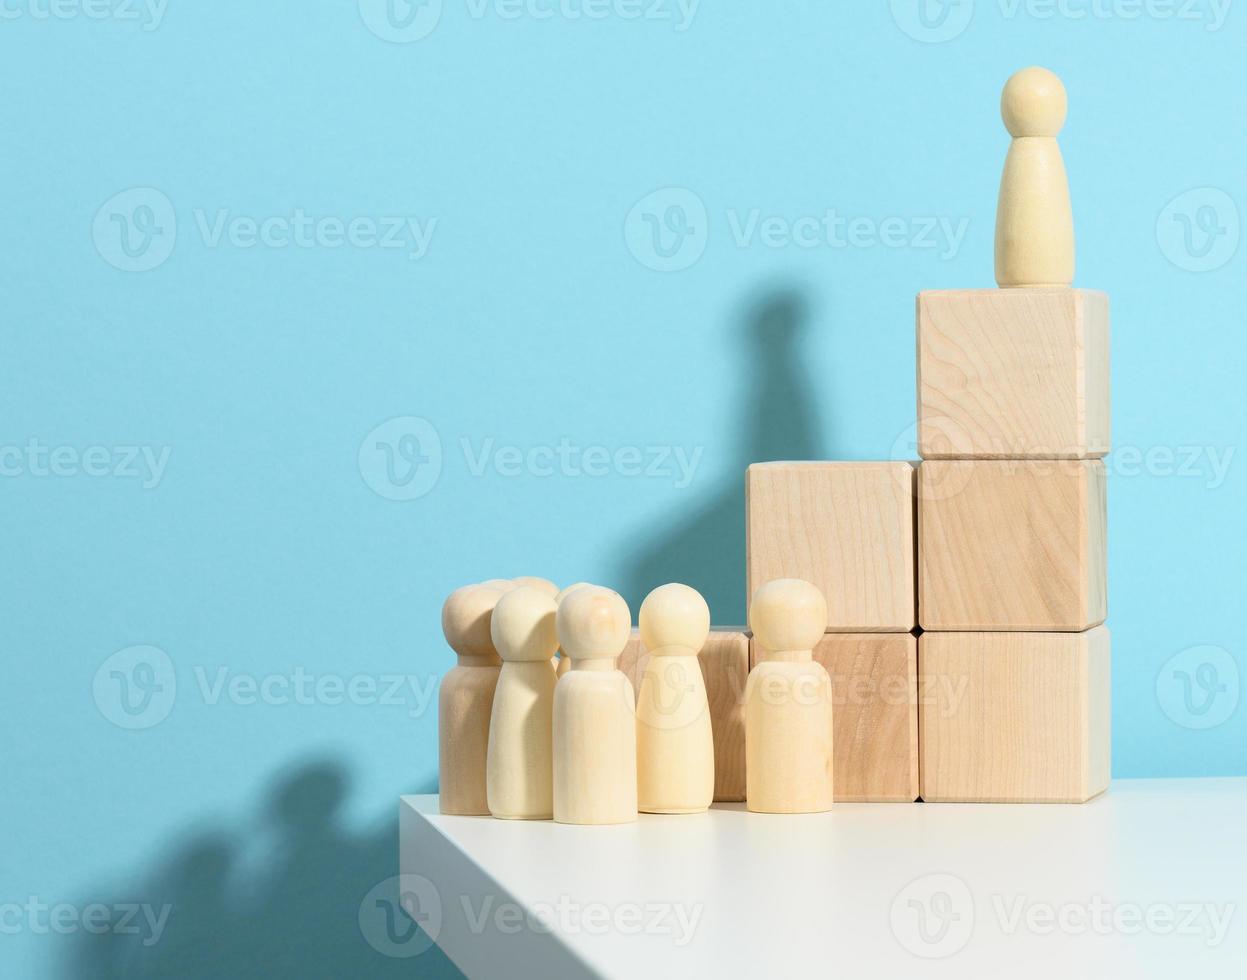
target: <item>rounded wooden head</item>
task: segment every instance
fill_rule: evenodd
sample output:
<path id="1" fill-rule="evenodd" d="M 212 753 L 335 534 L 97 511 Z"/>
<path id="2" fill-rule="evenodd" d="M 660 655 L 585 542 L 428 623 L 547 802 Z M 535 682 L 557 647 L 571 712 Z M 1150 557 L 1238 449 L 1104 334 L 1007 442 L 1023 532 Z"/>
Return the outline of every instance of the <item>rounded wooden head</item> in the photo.
<path id="1" fill-rule="evenodd" d="M 553 597 L 532 586 L 521 586 L 501 596 L 493 612 L 490 629 L 493 643 L 503 661 L 549 661 L 558 646 L 555 618 L 557 608 Z"/>
<path id="2" fill-rule="evenodd" d="M 517 582 L 509 579 L 490 579 L 478 584 L 484 587 L 491 588 L 504 593 L 508 592 L 518 587 Z"/>
<path id="3" fill-rule="evenodd" d="M 631 617 L 627 604 L 619 594 L 603 587 L 587 586 L 568 593 L 559 604 L 556 618 L 558 638 L 563 651 L 574 660 L 599 659 L 612 659 L 618 657 L 628 642 L 631 630 Z"/>
<path id="4" fill-rule="evenodd" d="M 566 587 L 557 593 L 555 598 L 557 603 L 561 604 L 564 599 L 573 592 L 580 589 L 588 587 L 593 587 L 591 583 L 583 582 L 577 582 Z"/>
<path id="5" fill-rule="evenodd" d="M 749 611 L 749 624 L 759 645 L 769 652 L 811 651 L 823 636 L 827 623 L 827 611 L 825 599 L 817 587 L 806 581 L 795 579 L 780 579 L 766 582 L 755 593 Z"/>
<path id="6" fill-rule="evenodd" d="M 455 591 L 445 601 L 442 611 L 442 627 L 447 642 L 456 653 L 462 656 L 480 657 L 499 662 L 498 653 L 491 636 L 491 621 L 494 610 L 504 593 L 498 590 L 479 585 L 469 585 Z"/>
<path id="7" fill-rule="evenodd" d="M 710 612 L 706 602 L 699 592 L 686 585 L 671 583 L 653 590 L 644 600 L 639 610 L 638 621 L 642 641 L 651 655 L 697 655 L 707 640 L 710 628 Z"/>
<path id="8" fill-rule="evenodd" d="M 512 580 L 516 585 L 536 588 L 552 597 L 557 596 L 560 591 L 559 587 L 551 581 L 543 578 L 532 576 L 521 576 Z"/>
<path id="9" fill-rule="evenodd" d="M 1027 67 L 1011 76 L 1004 87 L 1001 98 L 1001 113 L 1005 126 L 1013 137 L 1056 137 L 1064 124 L 1067 112 L 1067 95 L 1063 84 L 1057 75 L 1043 67 Z"/>

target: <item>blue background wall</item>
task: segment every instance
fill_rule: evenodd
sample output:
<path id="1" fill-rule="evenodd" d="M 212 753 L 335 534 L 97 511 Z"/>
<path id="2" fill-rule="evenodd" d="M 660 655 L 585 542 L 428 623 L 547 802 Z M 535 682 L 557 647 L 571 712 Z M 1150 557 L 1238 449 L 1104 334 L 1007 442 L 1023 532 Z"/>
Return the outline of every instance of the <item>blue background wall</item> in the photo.
<path id="1" fill-rule="evenodd" d="M 990 285 L 995 193 L 1007 139 L 996 112 L 999 87 L 1014 68 L 1040 62 L 1064 76 L 1072 106 L 1064 136 L 1079 237 L 1079 282 L 1112 295 L 1115 454 L 1111 459 L 1110 624 L 1115 632 L 1114 769 L 1118 777 L 1247 773 L 1247 712 L 1239 706 L 1244 531 L 1244 251 L 1236 248 L 1244 188 L 1247 23 L 1242 12 L 1196 0 L 1186 20 L 1116 2 L 915 4 L 664 2 L 518 6 L 457 0 L 394 12 L 374 2 L 138 3 L 8 0 L 0 8 L 0 326 L 0 523 L 5 556 L 0 602 L 5 803 L 0 820 L 0 953 L 7 975 L 323 975 L 451 973 L 436 950 L 408 962 L 376 953 L 356 921 L 361 895 L 396 871 L 395 797 L 436 788 L 436 679 L 451 662 L 437 622 L 443 595 L 468 580 L 525 574 L 614 584 L 631 603 L 671 578 L 701 587 L 720 623 L 744 618 L 742 468 L 754 458 L 908 458 L 914 417 L 913 296 L 918 289 Z M 112 928 L 129 902 L 176 906 L 157 944 Z"/>

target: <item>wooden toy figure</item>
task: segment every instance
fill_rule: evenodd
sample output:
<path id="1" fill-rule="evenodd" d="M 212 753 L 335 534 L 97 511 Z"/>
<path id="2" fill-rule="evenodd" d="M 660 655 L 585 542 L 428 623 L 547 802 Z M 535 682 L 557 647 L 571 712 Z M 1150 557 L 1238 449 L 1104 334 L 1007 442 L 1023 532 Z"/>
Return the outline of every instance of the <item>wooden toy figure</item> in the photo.
<path id="1" fill-rule="evenodd" d="M 749 622 L 755 638 L 757 663 L 748 676 L 745 694 L 746 798 L 749 811 L 776 813 L 803 813 L 829 810 L 833 802 L 833 723 L 831 681 L 824 667 L 812 660 L 812 650 L 823 636 L 827 613 L 825 599 L 815 586 L 798 579 L 777 579 L 762 585 L 755 594 L 749 612 Z"/>
<path id="2" fill-rule="evenodd" d="M 600 587 L 583 587 L 567 595 L 559 605 L 556 617 L 558 640 L 572 662 L 569 671 L 557 681 L 554 706 L 554 820 L 565 824 L 609 824 L 635 821 L 637 813 L 636 726 L 633 687 L 625 675 L 616 668 L 616 659 L 628 643 L 631 631 L 630 611 L 620 595 Z"/>
<path id="3" fill-rule="evenodd" d="M 558 677 L 562 677 L 570 668 L 570 659 L 565 652 L 560 651 L 560 655 L 556 657 L 555 664 Z M 591 583 L 579 582 L 568 586 L 557 593 L 555 597 L 556 604 L 560 604 L 566 596 L 575 591 L 582 588 L 588 587 Z"/>
<path id="4" fill-rule="evenodd" d="M 439 694 L 439 761 L 440 809 L 443 814 L 485 815 L 489 813 L 486 786 L 487 751 L 491 713 L 502 663 L 491 637 L 491 614 L 504 593 L 495 589 L 474 585 L 458 589 L 447 598 L 442 611 L 442 628 L 448 643 L 458 656 L 458 663 L 442 679 Z"/>
<path id="5" fill-rule="evenodd" d="M 560 592 L 559 587 L 554 583 L 546 579 L 534 576 L 521 576 L 512 580 L 516 585 L 525 586 L 530 586 L 536 588 L 552 597 L 556 597 Z"/>
<path id="6" fill-rule="evenodd" d="M 1067 117 L 1067 96 L 1062 82 L 1054 73 L 1038 66 L 1017 71 L 1005 84 L 1001 99 L 1001 117 L 1013 138 L 1006 158 L 999 191 L 995 245 L 996 279 L 1000 287 L 1068 286 L 1073 281 L 1075 248 L 1072 214 L 1067 177 L 1057 136 Z"/>
<path id="7" fill-rule="evenodd" d="M 535 587 L 521 586 L 500 597 L 491 619 L 491 636 L 503 662 L 492 709 L 488 740 L 487 771 L 487 796 L 490 813 L 504 819 L 550 819 L 553 814 L 552 718 L 556 677 L 551 658 L 558 644 L 555 622 L 556 606 L 552 595 Z"/>
<path id="8" fill-rule="evenodd" d="M 667 584 L 651 592 L 641 605 L 638 618 L 641 640 L 650 657 L 638 687 L 637 728 L 638 801 L 641 812 L 664 813 L 692 813 L 707 810 L 714 794 L 714 751 L 708 698 L 698 656 L 710 633 L 710 611 L 703 597 L 696 590 L 681 584 Z"/>

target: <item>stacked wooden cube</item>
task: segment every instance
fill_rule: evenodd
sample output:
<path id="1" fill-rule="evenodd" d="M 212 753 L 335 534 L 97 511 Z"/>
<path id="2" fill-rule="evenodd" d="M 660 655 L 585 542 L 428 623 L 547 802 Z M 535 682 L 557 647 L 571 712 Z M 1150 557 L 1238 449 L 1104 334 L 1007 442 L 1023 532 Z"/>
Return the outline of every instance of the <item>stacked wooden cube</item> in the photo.
<path id="1" fill-rule="evenodd" d="M 1059 287 L 925 292 L 917 298 L 920 468 L 917 483 L 920 686 L 933 696 L 919 708 L 923 797 L 927 801 L 1082 802 L 1107 789 L 1110 765 L 1110 647 L 1106 619 L 1106 473 L 1102 458 L 1109 450 L 1109 303 L 1104 293 Z"/>

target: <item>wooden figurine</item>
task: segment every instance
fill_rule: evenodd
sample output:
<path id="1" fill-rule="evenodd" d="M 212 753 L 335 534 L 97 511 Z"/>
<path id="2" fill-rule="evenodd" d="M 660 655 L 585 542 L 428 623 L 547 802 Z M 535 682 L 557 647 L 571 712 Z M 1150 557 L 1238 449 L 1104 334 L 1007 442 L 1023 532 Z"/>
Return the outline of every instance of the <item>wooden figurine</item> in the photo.
<path id="1" fill-rule="evenodd" d="M 559 605 L 556 617 L 558 640 L 571 661 L 571 668 L 556 684 L 553 722 L 554 762 L 554 819 L 561 823 L 598 825 L 631 822 L 637 817 L 636 725 L 633 686 L 614 663 L 630 638 L 631 624 L 629 608 L 618 593 L 599 587 L 584 587 L 567 594 Z"/>
<path id="2" fill-rule="evenodd" d="M 511 580 L 518 586 L 529 586 L 538 589 L 553 598 L 557 596 L 560 592 L 559 587 L 551 581 L 540 577 L 532 576 L 522 576 Z"/>
<path id="3" fill-rule="evenodd" d="M 439 775 L 440 809 L 443 814 L 485 815 L 489 813 L 486 780 L 490 717 L 502 664 L 491 636 L 492 612 L 504 593 L 494 589 L 474 584 L 457 590 L 445 602 L 442 612 L 442 628 L 448 643 L 458 656 L 458 663 L 442 679 L 439 694 Z"/>
<path id="4" fill-rule="evenodd" d="M 668 584 L 653 590 L 642 603 L 638 617 L 641 640 L 650 656 L 639 683 L 637 706 L 637 746 L 638 808 L 644 813 L 693 813 L 707 810 L 714 796 L 714 746 L 707 692 L 698 656 L 710 632 L 710 611 L 702 595 L 686 585 Z"/>
<path id="5" fill-rule="evenodd" d="M 1067 96 L 1061 80 L 1047 68 L 1029 67 L 1014 74 L 1005 84 L 1001 99 L 1001 116 L 1012 138 L 1004 167 L 999 192 L 995 244 L 996 281 L 1000 287 L 1068 286 L 1073 281 L 1075 260 L 1074 230 L 1067 177 L 1057 137 L 1067 117 Z"/>
<path id="6" fill-rule="evenodd" d="M 553 597 L 538 588 L 523 585 L 500 597 L 492 617 L 491 636 L 503 662 L 493 705 L 488 739 L 487 790 L 489 809 L 493 816 L 504 819 L 551 819 L 553 812 L 552 718 L 556 676 L 551 657 L 558 645 L 555 622 L 556 606 Z"/>
<path id="7" fill-rule="evenodd" d="M 566 596 L 581 588 L 590 587 L 591 583 L 581 582 L 577 582 L 557 592 L 555 597 L 556 605 L 560 604 Z M 556 671 L 558 677 L 562 677 L 570 668 L 570 660 L 561 649 L 555 659 Z"/>
<path id="8" fill-rule="evenodd" d="M 820 812 L 830 809 L 834 800 L 832 687 L 827 671 L 812 659 L 812 651 L 823 635 L 827 612 L 824 598 L 816 587 L 802 580 L 784 579 L 767 582 L 755 594 L 748 615 L 761 661 L 750 673 L 745 692 L 746 794 L 748 810 L 757 812 L 786 813 Z"/>

